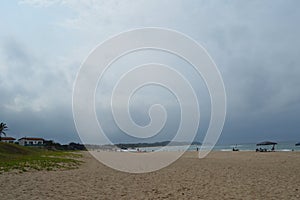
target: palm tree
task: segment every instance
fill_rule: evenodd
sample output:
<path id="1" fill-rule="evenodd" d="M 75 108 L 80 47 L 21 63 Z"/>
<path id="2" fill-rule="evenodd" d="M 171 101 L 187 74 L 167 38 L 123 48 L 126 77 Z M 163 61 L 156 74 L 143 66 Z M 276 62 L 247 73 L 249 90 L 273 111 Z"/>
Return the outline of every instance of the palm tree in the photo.
<path id="1" fill-rule="evenodd" d="M 0 123 L 0 142 L 1 140 L 1 135 L 3 134 L 5 137 L 6 135 L 5 131 L 9 130 L 8 129 L 7 125 L 4 123 Z"/>

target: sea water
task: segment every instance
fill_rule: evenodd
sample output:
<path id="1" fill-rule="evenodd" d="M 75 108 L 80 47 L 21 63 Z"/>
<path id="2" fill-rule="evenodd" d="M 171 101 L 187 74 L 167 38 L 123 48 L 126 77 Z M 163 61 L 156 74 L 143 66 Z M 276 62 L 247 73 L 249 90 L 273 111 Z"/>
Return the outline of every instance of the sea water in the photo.
<path id="1" fill-rule="evenodd" d="M 271 151 L 272 145 L 266 146 L 257 146 L 257 145 L 253 143 L 248 143 L 250 144 L 236 144 L 220 145 L 216 145 L 213 147 L 213 151 L 232 151 L 233 147 L 239 149 L 239 151 L 254 151 L 258 148 L 265 148 Z M 140 151 L 144 151 L 148 152 L 155 151 L 183 151 L 187 149 L 187 151 L 196 151 L 196 150 L 201 148 L 201 145 L 192 145 L 190 146 L 169 146 L 162 148 L 164 147 L 149 147 L 139 148 Z M 281 142 L 283 143 L 278 143 L 275 147 L 275 151 L 300 151 L 300 146 L 295 146 L 295 142 Z"/>

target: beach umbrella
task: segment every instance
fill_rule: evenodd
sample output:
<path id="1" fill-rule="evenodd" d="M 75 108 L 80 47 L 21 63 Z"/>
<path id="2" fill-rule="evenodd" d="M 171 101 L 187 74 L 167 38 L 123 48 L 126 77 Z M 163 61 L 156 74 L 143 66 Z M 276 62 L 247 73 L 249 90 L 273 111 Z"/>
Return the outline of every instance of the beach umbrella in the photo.
<path id="1" fill-rule="evenodd" d="M 263 141 L 265 142 L 261 142 L 257 144 L 257 146 L 268 145 L 277 145 L 277 143 L 275 142 L 267 141 Z"/>
<path id="2" fill-rule="evenodd" d="M 294 145 L 296 146 L 300 146 L 300 142 L 299 142 Z"/>

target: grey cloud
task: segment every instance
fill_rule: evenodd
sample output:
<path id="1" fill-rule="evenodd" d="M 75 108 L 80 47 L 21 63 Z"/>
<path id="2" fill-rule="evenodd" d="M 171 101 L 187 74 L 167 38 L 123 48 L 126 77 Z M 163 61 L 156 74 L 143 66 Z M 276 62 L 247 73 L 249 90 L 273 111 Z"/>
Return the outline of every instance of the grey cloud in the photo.
<path id="1" fill-rule="evenodd" d="M 205 47 L 217 64 L 224 79 L 228 100 L 228 113 L 226 122 L 220 142 L 245 142 L 265 139 L 284 140 L 300 140 L 299 136 L 300 96 L 299 89 L 300 81 L 299 38 L 300 32 L 299 23 L 300 15 L 298 11 L 300 2 L 296 0 L 286 1 L 281 0 L 253 1 L 152 1 L 112 3 L 102 3 L 92 6 L 87 1 L 83 2 L 65 1 L 65 4 L 56 4 L 62 8 L 72 10 L 74 15 L 61 19 L 61 31 L 67 30 L 73 33 L 74 41 L 78 41 L 78 56 L 66 58 L 66 62 L 48 59 L 34 54 L 31 47 L 22 45 L 22 38 L 6 40 L 1 45 L 0 67 L 1 71 L 0 77 L 1 103 L 0 119 L 11 124 L 12 134 L 31 132 L 35 134 L 41 134 L 61 141 L 78 140 L 72 120 L 71 101 L 72 83 L 82 57 L 82 53 L 104 39 L 113 34 L 136 27 L 153 26 L 158 26 L 176 29 L 191 36 Z M 192 71 L 183 70 L 198 91 L 202 110 L 204 110 L 204 121 L 199 130 L 198 139 L 202 139 L 208 124 L 210 106 L 202 82 L 197 80 Z M 114 141 L 130 140 L 120 135 L 104 103 L 102 112 L 105 125 L 110 132 L 115 134 Z M 34 102 L 44 104 L 39 112 L 35 111 L 29 106 L 25 107 L 20 111 L 9 110 L 5 105 L 16 106 L 15 98 L 19 96 L 30 105 Z M 132 107 L 133 118 L 143 125 L 147 122 L 146 109 L 147 105 L 141 104 Z M 123 68 L 107 77 L 103 83 L 102 99 L 107 99 L 112 88 L 113 80 L 122 72 Z M 177 124 L 178 118 L 169 118 L 167 131 L 172 132 Z M 176 113 L 178 108 L 170 107 L 170 111 Z M 148 61 L 143 56 L 140 61 Z M 27 123 L 33 123 L 33 126 L 26 126 Z M 129 59 L 128 63 L 135 63 Z M 75 45 L 72 45 L 72 52 Z"/>
<path id="2" fill-rule="evenodd" d="M 44 61 L 40 58 L 36 58 L 30 49 L 26 48 L 22 43 L 15 40 L 7 40 L 1 47 L 2 56 L 1 57 L 2 72 L 0 75 L 1 107 L 0 119 L 8 124 L 10 130 L 8 134 L 16 137 L 29 136 L 40 136 L 49 139 L 54 139 L 65 142 L 75 140 L 79 141 L 72 118 L 71 105 L 71 98 L 72 84 L 70 84 L 63 73 L 58 68 Z"/>

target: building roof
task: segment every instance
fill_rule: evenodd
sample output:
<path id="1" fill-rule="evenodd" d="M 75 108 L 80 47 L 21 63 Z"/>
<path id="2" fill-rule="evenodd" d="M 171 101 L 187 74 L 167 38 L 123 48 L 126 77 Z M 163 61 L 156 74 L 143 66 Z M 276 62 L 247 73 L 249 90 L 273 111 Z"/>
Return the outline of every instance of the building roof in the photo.
<path id="1" fill-rule="evenodd" d="M 16 138 L 10 137 L 1 137 L 1 140 L 16 140 Z"/>
<path id="2" fill-rule="evenodd" d="M 42 138 L 28 137 L 22 137 L 24 138 L 20 138 L 19 140 L 23 140 L 21 139 L 26 140 L 36 141 L 39 140 L 45 140 Z"/>

